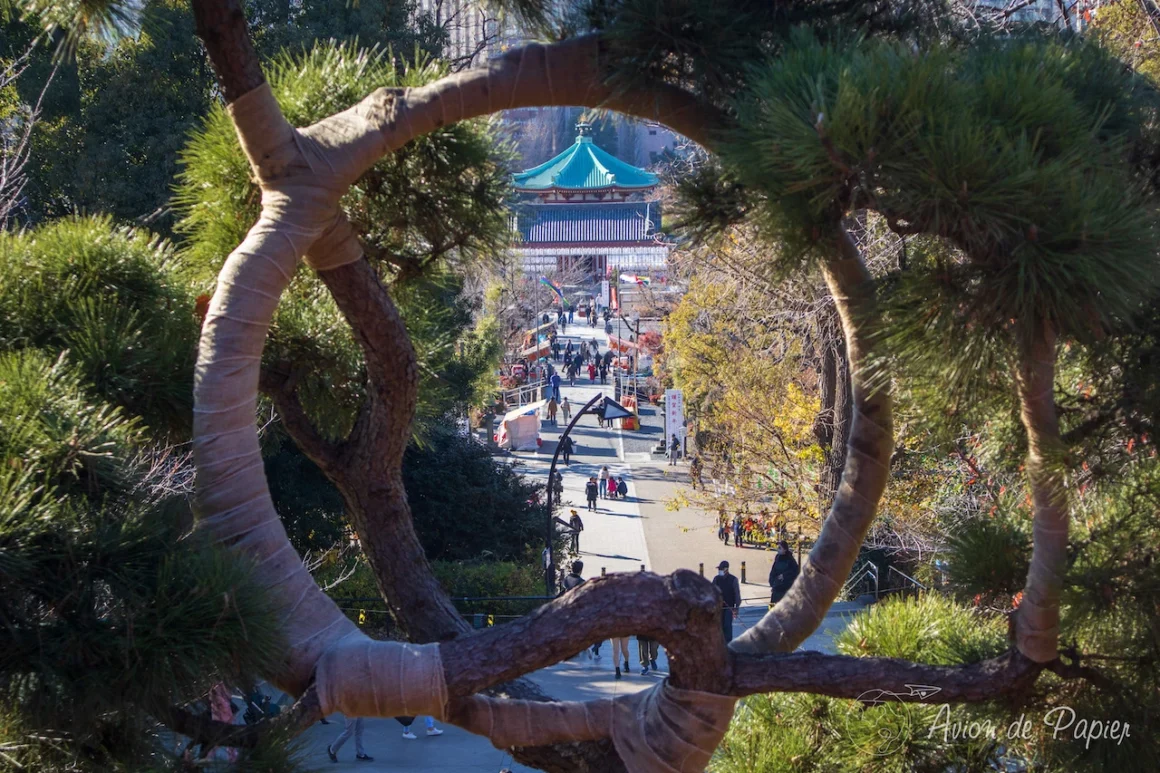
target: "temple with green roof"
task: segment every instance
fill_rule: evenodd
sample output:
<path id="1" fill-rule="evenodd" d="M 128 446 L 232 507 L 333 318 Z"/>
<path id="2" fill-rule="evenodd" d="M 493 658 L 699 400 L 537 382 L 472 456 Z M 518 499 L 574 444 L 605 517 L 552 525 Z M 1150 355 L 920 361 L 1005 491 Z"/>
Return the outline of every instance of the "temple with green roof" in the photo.
<path id="1" fill-rule="evenodd" d="M 513 175 L 513 188 L 525 198 L 516 208 L 512 225 L 517 234 L 517 248 L 526 272 L 535 274 L 578 270 L 600 278 L 611 272 L 664 269 L 669 249 L 659 232 L 660 208 L 653 195 L 659 182 L 657 175 L 620 160 L 594 143 L 590 124 L 580 122 L 574 145 L 545 163 Z"/>

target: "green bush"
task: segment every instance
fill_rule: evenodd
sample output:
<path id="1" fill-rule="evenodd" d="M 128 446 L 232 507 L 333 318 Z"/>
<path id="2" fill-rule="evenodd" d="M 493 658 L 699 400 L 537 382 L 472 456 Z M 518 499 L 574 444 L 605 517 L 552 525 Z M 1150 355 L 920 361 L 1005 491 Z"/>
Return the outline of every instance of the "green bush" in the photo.
<path id="1" fill-rule="evenodd" d="M 998 616 L 981 614 L 934 593 L 926 593 L 915 597 L 889 599 L 861 611 L 835 639 L 835 646 L 840 653 L 848 655 L 898 658 L 936 665 L 947 665 L 974 662 L 998 655 L 1006 649 L 1006 620 Z"/>
<path id="2" fill-rule="evenodd" d="M 31 231 L 0 235 L 0 350 L 42 349 L 53 359 L 63 353 L 76 376 L 92 394 L 123 408 L 127 415 L 143 418 L 147 427 L 158 432 L 188 430 L 192 407 L 192 376 L 198 330 L 192 291 L 178 270 L 172 246 L 149 233 L 114 225 L 108 217 L 77 217 L 60 220 Z"/>

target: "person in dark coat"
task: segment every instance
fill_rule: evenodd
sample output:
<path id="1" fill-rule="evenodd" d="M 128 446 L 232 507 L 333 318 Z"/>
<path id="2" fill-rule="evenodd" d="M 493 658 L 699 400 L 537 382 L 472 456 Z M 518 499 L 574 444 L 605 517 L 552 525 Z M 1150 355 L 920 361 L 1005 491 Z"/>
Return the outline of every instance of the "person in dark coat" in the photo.
<path id="1" fill-rule="evenodd" d="M 597 511 L 596 501 L 599 495 L 599 484 L 594 476 L 589 478 L 585 488 L 588 507 L 589 511 Z"/>
<path id="2" fill-rule="evenodd" d="M 721 622 L 722 630 L 726 643 L 730 642 L 733 637 L 733 620 L 737 617 L 741 599 L 738 579 L 729 573 L 729 561 L 722 561 L 718 567 L 718 575 L 713 579 L 712 583 L 722 595 L 723 603 L 721 613 Z"/>
<path id="3" fill-rule="evenodd" d="M 577 511 L 572 509 L 569 524 L 571 528 L 571 551 L 579 553 L 579 535 L 584 529 L 583 523 Z"/>
<path id="4" fill-rule="evenodd" d="M 771 604 L 775 604 L 786 594 L 798 575 L 800 568 L 792 554 L 786 541 L 779 541 L 778 550 L 769 575 L 769 582 L 771 589 Z"/>
<path id="5" fill-rule="evenodd" d="M 584 584 L 585 580 L 581 575 L 584 565 L 582 561 L 577 560 L 571 563 L 571 570 L 569 574 L 565 576 L 561 582 L 562 589 L 561 594 Z"/>
<path id="6" fill-rule="evenodd" d="M 622 499 L 626 498 L 628 490 L 627 484 L 623 476 L 618 479 L 617 486 L 617 492 L 618 496 Z"/>
<path id="7" fill-rule="evenodd" d="M 574 449 L 574 443 L 570 437 L 565 437 L 561 442 L 560 446 L 561 454 L 566 465 L 570 465 L 570 457 Z"/>

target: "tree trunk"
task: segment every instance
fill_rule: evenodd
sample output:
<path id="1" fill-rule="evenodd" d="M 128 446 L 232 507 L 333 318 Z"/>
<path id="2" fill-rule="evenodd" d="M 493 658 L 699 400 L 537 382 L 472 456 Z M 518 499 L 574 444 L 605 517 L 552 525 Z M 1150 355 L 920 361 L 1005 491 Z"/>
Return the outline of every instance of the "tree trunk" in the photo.
<path id="1" fill-rule="evenodd" d="M 870 341 L 869 321 L 874 319 L 874 285 L 855 242 L 845 228 L 839 228 L 836 249 L 840 254 L 823 263 L 823 271 L 844 329 L 852 379 L 852 415 L 845 466 L 832 506 L 816 542 L 791 589 L 762 620 L 731 643 L 733 651 L 751 653 L 792 651 L 817 629 L 846 580 L 874 518 L 887 481 L 892 445 L 892 411 L 890 395 L 885 388 L 873 389 L 866 379 L 865 367 Z"/>
<path id="2" fill-rule="evenodd" d="M 852 398 L 849 363 L 840 319 L 835 308 L 830 305 L 823 314 L 818 327 L 820 411 L 814 425 L 814 434 L 825 455 L 825 462 L 819 474 L 818 490 L 821 510 L 828 510 L 840 483 L 846 457 L 846 449 L 849 439 Z"/>
<path id="3" fill-rule="evenodd" d="M 1033 552 L 1022 600 L 1016 612 L 1016 645 L 1021 652 L 1036 663 L 1047 663 L 1057 659 L 1060 614 L 1059 603 L 1068 559 L 1067 552 L 1069 517 L 1062 465 L 1062 444 L 1054 399 L 1055 332 L 1045 323 L 1043 327 L 1023 348 L 1017 376 L 1017 385 L 1022 420 L 1028 437 L 1028 454 L 1026 466 L 1034 507 Z"/>

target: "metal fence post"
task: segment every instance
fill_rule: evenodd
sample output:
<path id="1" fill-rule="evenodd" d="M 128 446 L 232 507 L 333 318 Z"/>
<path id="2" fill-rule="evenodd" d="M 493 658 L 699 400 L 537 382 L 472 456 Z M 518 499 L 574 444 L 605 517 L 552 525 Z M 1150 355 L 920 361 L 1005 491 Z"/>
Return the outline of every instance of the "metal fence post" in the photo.
<path id="1" fill-rule="evenodd" d="M 700 563 L 699 564 L 699 573 L 701 577 L 704 577 L 704 563 L 702 562 Z"/>
<path id="2" fill-rule="evenodd" d="M 742 560 L 741 565 L 741 583 L 747 583 L 747 578 L 746 580 L 747 575 L 746 562 Z"/>

